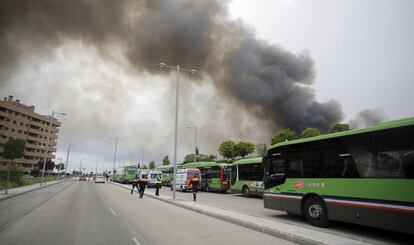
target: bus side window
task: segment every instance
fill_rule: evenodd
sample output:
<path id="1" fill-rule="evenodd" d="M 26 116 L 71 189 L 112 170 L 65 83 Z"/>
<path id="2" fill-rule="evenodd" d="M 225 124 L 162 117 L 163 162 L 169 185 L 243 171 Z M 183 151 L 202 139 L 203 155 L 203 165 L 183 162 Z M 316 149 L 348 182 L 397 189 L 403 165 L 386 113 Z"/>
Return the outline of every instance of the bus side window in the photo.
<path id="1" fill-rule="evenodd" d="M 344 147 L 338 139 L 330 139 L 332 140 L 327 140 L 323 142 L 324 148 L 324 169 L 323 167 L 324 174 L 322 175 L 332 178 L 358 178 L 359 176 L 358 170 L 355 163 L 347 149 Z"/>
<path id="2" fill-rule="evenodd" d="M 375 132 L 375 141 L 378 153 L 378 161 L 381 177 L 386 178 L 406 178 L 413 179 L 414 177 L 414 126 L 409 126 L 391 130 L 386 130 Z"/>

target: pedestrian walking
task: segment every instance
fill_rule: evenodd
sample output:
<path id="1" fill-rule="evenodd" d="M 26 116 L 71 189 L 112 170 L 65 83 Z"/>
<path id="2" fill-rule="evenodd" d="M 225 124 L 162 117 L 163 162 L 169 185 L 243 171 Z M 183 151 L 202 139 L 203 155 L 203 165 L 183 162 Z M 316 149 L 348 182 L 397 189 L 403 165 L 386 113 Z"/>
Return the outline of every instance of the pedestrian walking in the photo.
<path id="1" fill-rule="evenodd" d="M 192 189 L 193 197 L 193 201 L 196 201 L 196 195 L 198 191 L 199 183 L 199 179 L 195 176 L 191 178 L 189 185 L 191 185 Z"/>
<path id="2" fill-rule="evenodd" d="M 158 174 L 155 181 L 155 185 L 156 189 L 155 194 L 157 196 L 159 196 L 159 189 L 161 186 L 162 181 L 162 177 L 161 174 Z"/>
<path id="3" fill-rule="evenodd" d="M 132 195 L 135 187 L 139 193 L 138 182 L 138 176 L 137 174 L 133 180 L 132 178 L 132 186 L 131 193 Z"/>
<path id="4" fill-rule="evenodd" d="M 143 198 L 143 197 L 145 190 L 146 187 L 148 182 L 147 177 L 147 175 L 142 175 L 138 182 L 139 190 L 139 198 Z"/>

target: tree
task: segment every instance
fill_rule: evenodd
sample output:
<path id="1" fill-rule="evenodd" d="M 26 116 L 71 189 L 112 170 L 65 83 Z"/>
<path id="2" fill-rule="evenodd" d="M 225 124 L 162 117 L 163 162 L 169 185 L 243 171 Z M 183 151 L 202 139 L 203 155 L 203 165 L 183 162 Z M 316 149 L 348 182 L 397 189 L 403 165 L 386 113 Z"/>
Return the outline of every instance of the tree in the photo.
<path id="1" fill-rule="evenodd" d="M 155 162 L 154 161 L 150 161 L 149 165 L 149 169 L 155 169 Z"/>
<path id="2" fill-rule="evenodd" d="M 258 156 L 263 156 L 261 157 L 265 156 L 266 152 L 267 154 L 267 147 L 265 143 L 260 143 L 256 145 L 256 152 Z"/>
<path id="3" fill-rule="evenodd" d="M 307 138 L 311 137 L 318 136 L 320 135 L 320 131 L 316 128 L 306 128 L 306 129 L 302 131 L 301 136 L 301 138 Z"/>
<path id="4" fill-rule="evenodd" d="M 345 124 L 338 123 L 334 125 L 330 128 L 330 132 L 332 133 L 344 131 L 350 130 L 350 126 L 349 125 L 344 123 Z"/>
<path id="5" fill-rule="evenodd" d="M 169 165 L 170 163 L 168 155 L 166 155 L 163 159 L 162 163 L 163 161 L 163 165 Z"/>
<path id="6" fill-rule="evenodd" d="M 8 167 L 7 182 L 5 192 L 5 194 L 8 194 L 8 188 L 10 180 L 10 176 L 13 171 L 13 173 L 12 180 L 15 177 L 19 179 L 18 172 L 19 172 L 15 166 L 14 165 L 14 160 L 20 158 L 24 157 L 25 144 L 25 140 L 16 139 L 12 139 L 5 143 L 3 153 L 3 158 L 11 160 L 11 167 L 9 164 Z"/>
<path id="7" fill-rule="evenodd" d="M 234 148 L 234 155 L 236 156 L 240 156 L 243 158 L 247 155 L 255 151 L 255 145 L 252 143 L 245 141 L 241 141 L 235 145 Z"/>
<path id="8" fill-rule="evenodd" d="M 211 155 L 208 156 L 208 161 L 215 161 L 216 157 L 216 156 L 211 154 Z"/>
<path id="9" fill-rule="evenodd" d="M 196 147 L 196 154 L 198 155 L 199 154 L 199 150 L 197 146 Z"/>
<path id="10" fill-rule="evenodd" d="M 223 141 L 225 142 L 221 143 L 218 150 L 221 155 L 228 159 L 233 159 L 235 155 L 235 143 L 233 141 L 229 140 L 227 141 Z"/>
<path id="11" fill-rule="evenodd" d="M 296 132 L 288 128 L 280 131 L 272 136 L 272 145 L 274 144 L 288 140 L 292 140 L 297 139 Z"/>
<path id="12" fill-rule="evenodd" d="M 53 170 L 55 167 L 54 161 L 53 163 L 50 159 L 48 159 L 46 160 L 45 171 L 49 170 Z M 38 169 L 41 170 L 43 169 L 43 166 L 44 160 L 39 160 L 39 161 L 36 166 L 37 166 Z"/>
<path id="13" fill-rule="evenodd" d="M 61 171 L 65 169 L 65 164 L 64 163 L 60 163 L 56 165 L 55 164 L 55 168 L 59 171 Z"/>

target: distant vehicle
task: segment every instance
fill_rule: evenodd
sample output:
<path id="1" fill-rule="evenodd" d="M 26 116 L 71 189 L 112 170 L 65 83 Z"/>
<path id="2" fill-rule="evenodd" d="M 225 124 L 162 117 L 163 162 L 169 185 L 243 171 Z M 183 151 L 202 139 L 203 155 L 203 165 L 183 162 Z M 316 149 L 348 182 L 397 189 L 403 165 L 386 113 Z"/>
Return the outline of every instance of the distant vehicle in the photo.
<path id="1" fill-rule="evenodd" d="M 105 183 L 105 177 L 103 176 L 95 176 L 95 183 Z"/>
<path id="2" fill-rule="evenodd" d="M 113 181 L 123 183 L 131 183 L 135 176 L 139 174 L 139 170 L 137 166 L 135 165 L 130 165 L 132 166 L 127 166 L 118 168 L 116 169 L 112 179 Z"/>
<path id="3" fill-rule="evenodd" d="M 86 176 L 82 175 L 83 176 L 79 176 L 79 181 L 86 181 Z"/>
<path id="4" fill-rule="evenodd" d="M 328 226 L 330 220 L 335 220 L 393 230 L 410 234 L 414 233 L 414 118 L 410 118 L 380 123 L 372 127 L 327 134 L 309 138 L 282 142 L 272 146 L 268 151 L 264 159 L 264 204 L 265 208 L 275 209 L 305 216 L 306 220 L 313 225 L 323 227 Z"/>
<path id="5" fill-rule="evenodd" d="M 209 192 L 210 191 L 225 192 L 230 189 L 231 165 L 222 163 L 212 162 L 196 162 L 192 163 L 188 163 L 180 165 L 180 168 L 195 168 L 200 170 L 201 176 L 200 186 L 202 190 Z"/>
<path id="6" fill-rule="evenodd" d="M 174 166 L 172 165 L 163 165 L 155 167 L 155 170 L 162 172 L 162 185 L 167 186 L 172 186 L 173 175 L 174 171 Z"/>
<path id="7" fill-rule="evenodd" d="M 184 192 L 188 190 L 190 190 L 193 188 L 190 186 L 190 182 L 193 177 L 200 179 L 200 170 L 196 169 L 192 169 L 187 168 L 183 169 L 177 169 L 176 182 L 175 187 L 182 192 Z"/>
<path id="8" fill-rule="evenodd" d="M 234 162 L 231 166 L 231 188 L 232 193 L 241 193 L 247 197 L 253 195 L 263 196 L 263 170 L 262 157 L 255 157 L 253 158 L 248 158 L 239 160 Z"/>
<path id="9" fill-rule="evenodd" d="M 148 186 L 149 188 L 154 187 L 155 187 L 156 183 L 156 179 L 158 175 L 161 175 L 162 178 L 162 173 L 159 171 L 154 170 L 150 170 L 148 173 Z"/>

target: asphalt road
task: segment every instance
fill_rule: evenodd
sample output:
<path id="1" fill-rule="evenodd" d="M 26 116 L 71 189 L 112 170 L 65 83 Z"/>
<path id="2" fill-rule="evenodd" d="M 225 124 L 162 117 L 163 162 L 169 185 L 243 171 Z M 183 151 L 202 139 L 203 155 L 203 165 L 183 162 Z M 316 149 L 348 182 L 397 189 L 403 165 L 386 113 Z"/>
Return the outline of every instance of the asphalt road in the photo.
<path id="1" fill-rule="evenodd" d="M 15 217 L 12 221 L 5 219 L 0 224 L 0 244 L 28 244 L 32 245 L 49 244 L 143 244 L 216 244 L 291 244 L 290 242 L 191 211 L 147 197 L 139 199 L 137 194 L 130 195 L 128 191 L 108 183 L 104 184 L 96 184 L 91 181 L 81 182 L 72 182 L 68 181 L 51 187 L 29 193 L 0 202 L 0 217 L 6 216 Z M 14 207 L 9 206 L 12 202 L 18 206 Z"/>
<path id="2" fill-rule="evenodd" d="M 331 222 L 330 227 L 328 228 L 320 228 L 309 225 L 304 219 L 298 216 L 289 215 L 285 212 L 263 208 L 263 200 L 259 197 L 247 198 L 240 194 L 220 193 L 209 193 L 200 191 L 197 198 L 197 202 L 211 206 L 239 212 L 245 214 L 247 214 L 258 217 L 265 218 L 303 227 L 305 228 L 356 239 L 370 243 L 377 244 L 413 244 L 414 238 L 413 236 L 391 231 L 364 226 L 340 222 Z M 176 194 L 177 198 L 185 200 L 191 200 L 192 196 L 191 193 L 182 193 L 178 191 Z M 160 189 L 160 194 L 164 196 L 172 196 L 172 192 L 169 187 L 164 187 Z M 154 189 L 148 189 L 147 194 L 154 194 Z"/>

